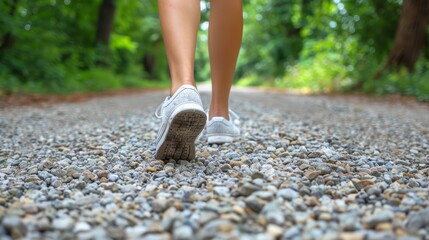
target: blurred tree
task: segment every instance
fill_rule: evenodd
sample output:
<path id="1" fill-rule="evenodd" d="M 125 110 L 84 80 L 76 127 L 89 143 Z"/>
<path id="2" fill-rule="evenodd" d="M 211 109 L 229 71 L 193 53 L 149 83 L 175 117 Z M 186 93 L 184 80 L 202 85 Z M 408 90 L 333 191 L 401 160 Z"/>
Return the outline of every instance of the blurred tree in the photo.
<path id="1" fill-rule="evenodd" d="M 9 48 L 12 46 L 13 42 L 13 40 L 12 29 L 7 29 L 7 30 L 4 34 L 0 40 L 0 53 L 1 53 L 3 49 Z M 5 20 L 9 20 L 10 21 L 14 16 L 15 15 L 18 3 L 18 0 L 10 0 L 5 3 L 9 5 L 9 7 L 8 16 L 4 16 Z"/>
<path id="2" fill-rule="evenodd" d="M 115 14 L 116 6 L 115 0 L 103 0 L 99 8 L 97 28 L 96 35 L 96 45 L 97 49 L 101 52 L 101 57 L 97 63 L 101 66 L 105 66 L 108 65 L 108 60 L 109 56 L 108 50 L 109 42 L 113 26 Z"/>
<path id="3" fill-rule="evenodd" d="M 400 20 L 398 25 L 393 47 L 390 53 L 384 68 L 405 66 L 409 72 L 413 71 L 420 52 L 424 44 L 426 36 L 429 17 L 429 0 L 405 0 Z"/>
<path id="4" fill-rule="evenodd" d="M 115 2 L 114 0 L 103 0 L 100 6 L 99 11 L 97 28 L 96 39 L 96 43 L 99 44 L 108 45 L 113 26 L 114 19 L 116 7 Z"/>

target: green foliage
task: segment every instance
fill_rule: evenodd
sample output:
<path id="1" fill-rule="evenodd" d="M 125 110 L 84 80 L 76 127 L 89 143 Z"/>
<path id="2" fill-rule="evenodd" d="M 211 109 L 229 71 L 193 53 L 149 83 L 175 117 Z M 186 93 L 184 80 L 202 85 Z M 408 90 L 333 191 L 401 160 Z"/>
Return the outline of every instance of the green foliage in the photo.
<path id="1" fill-rule="evenodd" d="M 8 0 L 0 2 L 0 45 L 8 33 L 13 39 L 12 45 L 0 50 L 0 92 L 4 94 L 17 92 L 36 93 L 54 93 L 65 94 L 75 92 L 100 91 L 128 87 L 164 86 L 168 75 L 164 49 L 160 32 L 155 0 L 145 1 L 117 1 L 116 10 L 116 16 L 109 46 L 95 45 L 95 39 L 98 17 L 98 10 L 102 1 L 52 0 L 33 1 L 29 0 L 19 0 L 15 13 L 11 14 L 13 7 L 13 0 Z M 142 58 L 147 54 L 155 56 L 156 63 L 153 67 L 156 74 L 151 77 L 142 64 Z M 147 80 L 152 77 L 158 81 Z M 103 68 L 98 67 L 103 62 Z"/>
<path id="2" fill-rule="evenodd" d="M 414 73 L 410 74 L 405 71 L 387 70 L 378 81 L 374 77 L 382 67 L 392 46 L 401 10 L 403 0 L 244 0 L 244 36 L 236 73 L 236 84 L 298 89 L 307 92 L 322 92 L 351 91 L 360 85 L 360 91 L 378 94 L 400 94 L 416 97 L 421 100 L 429 100 L 428 80 L 429 34 Z M 0 94 L 23 92 L 27 93 L 55 93 L 66 94 L 74 92 L 100 91 L 133 87 L 167 87 L 169 79 L 168 65 L 161 33 L 156 0 L 146 0 L 142 1 L 128 0 L 115 1 L 116 9 L 113 29 L 108 46 L 95 43 L 99 8 L 102 0 L 85 1 L 73 0 L 19 0 L 15 13 L 11 14 L 14 0 L 0 1 L 0 47 L 8 35 L 12 36 L 12 44 L 0 50 Z M 202 14 L 195 61 L 195 77 L 197 81 L 206 81 L 210 79 L 209 57 L 207 48 L 209 11 L 209 0 L 202 0 Z"/>
<path id="3" fill-rule="evenodd" d="M 420 59 L 417 63 L 415 71 L 411 74 L 406 71 L 406 69 L 402 69 L 399 71 L 393 71 L 391 70 L 385 73 L 378 79 L 374 79 L 374 75 L 380 69 L 374 68 L 361 69 L 360 74 L 357 74 L 356 78 L 360 79 L 363 84 L 362 88 L 365 93 L 375 93 L 381 95 L 400 94 L 406 96 L 416 97 L 419 101 L 429 101 L 429 63 L 423 59 Z M 363 80 L 365 79 L 371 79 L 369 80 Z"/>
<path id="4" fill-rule="evenodd" d="M 295 1 L 289 0 L 250 0 L 244 8 L 245 26 L 243 45 L 237 69 L 237 85 L 246 85 L 291 88 L 307 92 L 327 92 L 356 90 L 356 86 L 360 86 L 359 90 L 369 93 L 384 94 L 399 94 L 416 97 L 421 100 L 427 100 L 429 92 L 428 85 L 428 76 L 429 40 L 426 44 L 415 72 L 410 74 L 405 71 L 389 70 L 379 80 L 375 79 L 376 73 L 381 69 L 392 46 L 402 6 L 402 0 L 354 0 L 350 1 L 336 0 L 318 0 L 314 1 L 302 0 Z"/>

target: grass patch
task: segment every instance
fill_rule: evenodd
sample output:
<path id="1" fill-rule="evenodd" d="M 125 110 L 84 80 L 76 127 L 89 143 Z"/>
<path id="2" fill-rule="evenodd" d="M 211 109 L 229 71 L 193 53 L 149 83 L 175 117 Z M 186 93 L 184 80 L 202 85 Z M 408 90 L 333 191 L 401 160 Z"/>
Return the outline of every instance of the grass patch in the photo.
<path id="1" fill-rule="evenodd" d="M 110 70 L 95 68 L 90 70 L 73 73 L 68 73 L 66 77 L 57 79 L 54 81 L 47 81 L 49 82 L 31 80 L 24 82 L 19 81 L 18 79 L 10 75 L 4 76 L 0 76 L 0 95 L 13 94 L 49 94 L 66 95 L 76 93 L 100 92 L 110 90 L 117 90 L 133 88 L 168 88 L 170 84 L 168 80 L 156 80 L 146 79 L 142 76 L 138 74 L 117 74 Z"/>

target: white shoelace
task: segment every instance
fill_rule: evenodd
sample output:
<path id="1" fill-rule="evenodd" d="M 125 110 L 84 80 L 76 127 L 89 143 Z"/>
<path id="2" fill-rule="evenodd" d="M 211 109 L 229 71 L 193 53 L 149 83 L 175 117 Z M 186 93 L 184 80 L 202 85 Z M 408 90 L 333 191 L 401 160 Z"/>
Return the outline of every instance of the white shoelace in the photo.
<path id="1" fill-rule="evenodd" d="M 234 124 L 239 125 L 240 123 L 240 118 L 235 112 L 230 109 L 229 108 L 229 113 L 231 117 L 231 121 L 232 120 Z"/>
<path id="2" fill-rule="evenodd" d="M 162 118 L 162 107 L 165 101 L 166 101 L 170 98 L 167 96 L 165 100 L 156 108 L 155 112 L 155 116 L 158 118 Z"/>

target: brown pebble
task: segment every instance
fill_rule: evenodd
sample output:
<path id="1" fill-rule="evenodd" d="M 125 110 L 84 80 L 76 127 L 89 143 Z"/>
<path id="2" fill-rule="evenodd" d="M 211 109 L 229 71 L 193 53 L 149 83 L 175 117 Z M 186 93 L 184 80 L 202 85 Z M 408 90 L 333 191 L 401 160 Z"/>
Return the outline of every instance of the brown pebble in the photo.
<path id="1" fill-rule="evenodd" d="M 258 224 L 265 227 L 267 225 L 267 221 L 265 217 L 261 215 L 259 215 L 257 219 Z"/>
<path id="2" fill-rule="evenodd" d="M 153 167 L 148 167 L 144 170 L 147 172 L 158 172 L 159 170 L 157 168 Z"/>
<path id="3" fill-rule="evenodd" d="M 233 167 L 237 166 L 240 167 L 243 163 L 241 161 L 237 161 L 231 160 L 233 161 L 229 161 L 229 164 Z"/>
<path id="4" fill-rule="evenodd" d="M 210 157 L 212 155 L 206 150 L 205 150 L 199 154 L 199 156 L 206 159 Z"/>
<path id="5" fill-rule="evenodd" d="M 393 229 L 393 225 L 390 223 L 379 223 L 381 224 L 377 224 L 375 228 L 378 231 L 391 231 Z"/>
<path id="6" fill-rule="evenodd" d="M 305 174 L 310 181 L 313 180 L 319 176 L 322 172 L 319 170 L 307 170 Z"/>
<path id="7" fill-rule="evenodd" d="M 220 224 L 218 227 L 218 231 L 223 232 L 229 232 L 233 230 L 234 229 L 234 225 L 230 224 Z"/>
<path id="8" fill-rule="evenodd" d="M 177 201 L 174 203 L 174 207 L 177 208 L 175 209 L 180 211 L 184 210 L 184 206 L 182 202 L 181 201 Z"/>
<path id="9" fill-rule="evenodd" d="M 93 173 L 89 171 L 84 171 L 83 174 L 86 180 L 87 179 L 93 181 L 95 181 L 97 179 L 97 175 L 96 175 Z"/>
<path id="10" fill-rule="evenodd" d="M 102 177 L 106 178 L 108 176 L 109 172 L 108 170 L 101 170 L 96 173 L 96 175 L 100 178 L 104 178 Z"/>
<path id="11" fill-rule="evenodd" d="M 354 178 L 354 179 L 351 180 L 355 188 L 359 191 L 364 188 L 368 186 L 370 186 L 374 184 L 375 183 L 371 180 L 366 179 L 362 179 L 362 180 Z"/>
<path id="12" fill-rule="evenodd" d="M 364 234 L 360 232 L 344 232 L 340 234 L 339 239 L 342 240 L 363 240 L 364 238 Z"/>

